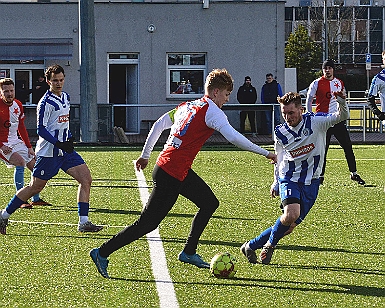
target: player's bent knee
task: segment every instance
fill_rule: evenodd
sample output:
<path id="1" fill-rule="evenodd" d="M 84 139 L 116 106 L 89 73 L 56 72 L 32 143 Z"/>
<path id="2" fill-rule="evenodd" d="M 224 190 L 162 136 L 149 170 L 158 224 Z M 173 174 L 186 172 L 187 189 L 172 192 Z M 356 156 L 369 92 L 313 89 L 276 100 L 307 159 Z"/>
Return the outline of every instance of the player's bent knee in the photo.
<path id="1" fill-rule="evenodd" d="M 216 210 L 219 206 L 219 201 L 216 197 L 215 199 L 211 200 L 212 201 L 208 203 L 208 208 L 213 212 L 217 211 Z"/>

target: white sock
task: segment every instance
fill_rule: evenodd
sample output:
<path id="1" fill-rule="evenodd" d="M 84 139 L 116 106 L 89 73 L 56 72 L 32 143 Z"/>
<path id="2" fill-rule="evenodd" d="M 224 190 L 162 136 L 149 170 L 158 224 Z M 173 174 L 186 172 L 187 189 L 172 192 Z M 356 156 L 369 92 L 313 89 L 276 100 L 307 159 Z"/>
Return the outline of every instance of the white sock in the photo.
<path id="1" fill-rule="evenodd" d="M 1 213 L 1 217 L 4 219 L 7 219 L 11 216 L 4 208 Z"/>
<path id="2" fill-rule="evenodd" d="M 88 216 L 79 216 L 79 224 L 83 224 L 87 222 L 88 220 Z"/>

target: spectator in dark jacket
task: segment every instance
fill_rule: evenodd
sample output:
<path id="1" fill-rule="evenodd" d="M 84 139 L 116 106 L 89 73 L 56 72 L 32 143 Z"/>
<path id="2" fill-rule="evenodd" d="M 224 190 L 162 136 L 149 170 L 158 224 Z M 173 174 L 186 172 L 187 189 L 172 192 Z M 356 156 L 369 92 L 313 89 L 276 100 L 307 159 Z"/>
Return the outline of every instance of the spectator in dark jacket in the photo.
<path id="1" fill-rule="evenodd" d="M 257 99 L 257 95 L 256 90 L 251 84 L 251 79 L 249 76 L 245 76 L 245 81 L 243 85 L 239 87 L 237 94 L 237 99 L 240 104 L 255 104 Z M 247 115 L 250 123 L 251 131 L 251 133 L 255 136 L 256 132 L 255 111 L 254 111 L 248 110 L 250 111 L 241 111 L 240 116 L 240 132 L 243 133 L 245 132 L 245 123 L 246 117 Z"/>
<path id="2" fill-rule="evenodd" d="M 283 96 L 281 87 L 279 83 L 274 79 L 273 74 L 269 73 L 266 76 L 266 81 L 262 88 L 261 93 L 261 100 L 263 104 L 276 104 L 274 107 L 274 127 L 280 124 L 281 120 L 280 115 L 280 108 L 277 102 L 277 97 Z M 272 133 L 272 115 L 271 111 L 265 111 L 266 121 L 266 129 L 269 135 L 273 134 Z"/>

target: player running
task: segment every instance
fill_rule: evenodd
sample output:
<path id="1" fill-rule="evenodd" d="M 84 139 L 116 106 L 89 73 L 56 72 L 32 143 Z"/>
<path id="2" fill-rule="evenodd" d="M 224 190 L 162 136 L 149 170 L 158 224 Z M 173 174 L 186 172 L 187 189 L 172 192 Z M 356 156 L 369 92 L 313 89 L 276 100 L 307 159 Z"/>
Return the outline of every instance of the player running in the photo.
<path id="1" fill-rule="evenodd" d="M 183 196 L 193 202 L 199 209 L 193 220 L 190 233 L 184 248 L 178 257 L 181 262 L 192 264 L 200 268 L 209 268 L 210 266 L 196 251 L 199 239 L 211 217 L 219 205 L 219 202 L 209 186 L 191 169 L 194 159 L 207 139 L 217 130 L 229 141 L 240 148 L 263 156 L 274 161 L 276 158 L 275 154 L 263 149 L 251 142 L 231 126 L 225 114 L 221 109 L 228 100 L 233 88 L 233 79 L 226 69 L 215 69 L 207 76 L 205 84 L 205 96 L 195 101 L 182 103 L 175 109 L 161 116 L 154 124 L 148 135 L 141 155 L 136 162 L 137 171 L 146 168 L 153 148 L 163 131 L 172 128 L 163 150 L 159 155 L 152 174 L 154 186 L 148 201 L 138 220 L 118 233 L 99 247 L 91 250 L 90 255 L 101 275 L 106 278 L 110 278 L 107 271 L 108 261 L 107 257 L 115 251 L 129 244 L 155 229 L 166 216 L 175 203 L 179 195 Z"/>
<path id="2" fill-rule="evenodd" d="M 328 129 L 335 124 L 345 120 L 349 117 L 349 112 L 346 104 L 344 92 L 333 92 L 337 99 L 338 105 L 336 112 L 329 114 L 322 113 L 318 114 L 310 113 L 303 114 L 303 109 L 300 94 L 290 92 L 278 99 L 285 122 L 275 128 L 275 149 L 277 156 L 277 163 L 275 167 L 275 176 L 270 193 L 272 197 L 280 196 L 282 201 L 281 206 L 283 215 L 278 218 L 273 226 L 268 228 L 255 238 L 241 245 L 241 251 L 247 258 L 250 263 L 257 263 L 256 249 L 262 248 L 259 258 L 261 263 L 269 264 L 278 241 L 285 235 L 291 233 L 296 226 L 301 223 L 314 204 L 317 198 L 320 182 L 319 178 L 323 167 L 325 153 L 326 135 Z"/>
<path id="3" fill-rule="evenodd" d="M 310 84 L 306 101 L 306 110 L 311 113 L 312 109 L 312 103 L 315 96 L 316 100 L 316 112 L 331 113 L 336 112 L 338 108 L 337 98 L 332 94 L 335 92 L 345 91 L 345 87 L 343 81 L 334 76 L 334 68 L 335 66 L 334 61 L 328 59 L 324 61 L 322 66 L 323 76 L 315 80 Z M 357 166 L 355 156 L 353 151 L 352 144 L 349 133 L 346 126 L 346 121 L 342 121 L 331 127 L 329 129 L 326 136 L 326 149 L 323 167 L 320 177 L 320 183 L 323 184 L 326 165 L 326 158 L 332 135 L 334 135 L 343 149 L 350 173 L 350 179 L 361 185 L 365 185 L 365 181 L 360 176 L 357 172 Z"/>
<path id="4" fill-rule="evenodd" d="M 15 85 L 13 79 L 9 78 L 0 79 L 0 159 L 10 168 L 15 166 L 14 177 L 14 181 L 16 192 L 20 189 L 24 187 L 24 172 L 25 166 L 32 171 L 35 161 L 35 156 L 24 122 L 25 115 L 24 113 L 22 104 L 19 100 L 15 99 Z M 32 204 L 30 204 L 26 201 L 21 207 L 26 208 L 32 208 L 33 205 L 51 205 L 40 198 L 39 193 L 38 193 L 32 197 Z"/>
<path id="5" fill-rule="evenodd" d="M 33 171 L 30 185 L 23 188 L 16 193 L 7 206 L 0 214 L 0 233 L 5 235 L 9 217 L 24 203 L 33 195 L 40 192 L 45 186 L 48 180 L 55 176 L 61 169 L 79 182 L 79 187 L 77 195 L 79 221 L 78 226 L 78 231 L 83 232 L 95 232 L 100 231 L 103 227 L 92 224 L 88 219 L 90 189 L 92 180 L 90 172 L 82 157 L 74 150 L 73 139 L 69 127 L 70 96 L 62 90 L 65 79 L 64 69 L 58 65 L 54 65 L 47 68 L 45 75 L 50 88 L 38 103 L 37 110 L 37 128 L 39 137 L 36 147 L 36 153 L 37 159 Z"/>
<path id="6" fill-rule="evenodd" d="M 367 98 L 369 108 L 372 110 L 373 114 L 377 116 L 379 120 L 383 121 L 383 125 L 385 126 L 385 69 L 384 69 L 375 76 L 374 77 L 370 86 L 369 92 L 368 95 L 368 100 Z M 381 105 L 381 110 L 377 107 L 375 99 L 375 97 L 379 94 Z M 383 69 L 385 66 L 385 49 L 382 53 Z"/>

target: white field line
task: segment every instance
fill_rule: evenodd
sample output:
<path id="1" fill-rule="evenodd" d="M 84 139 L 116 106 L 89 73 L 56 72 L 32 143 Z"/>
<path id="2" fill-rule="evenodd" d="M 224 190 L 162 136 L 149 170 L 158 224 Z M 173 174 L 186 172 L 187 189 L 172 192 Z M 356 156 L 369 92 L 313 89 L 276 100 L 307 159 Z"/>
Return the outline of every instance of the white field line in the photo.
<path id="1" fill-rule="evenodd" d="M 175 308 L 179 307 L 174 288 L 173 283 L 169 274 L 167 264 L 166 258 L 158 228 L 153 231 L 147 234 L 147 238 L 149 245 L 152 268 L 160 301 L 160 308 Z M 135 161 L 133 161 L 139 188 L 140 197 L 143 207 L 145 206 L 149 197 L 149 192 L 146 184 L 146 180 L 142 171 L 137 171 L 135 165 Z M 145 186 L 143 188 L 140 186 Z"/>
<path id="2" fill-rule="evenodd" d="M 356 161 L 381 161 L 385 160 L 385 158 L 356 158 Z M 338 161 L 342 160 L 346 160 L 346 158 L 329 158 L 326 160 Z"/>

